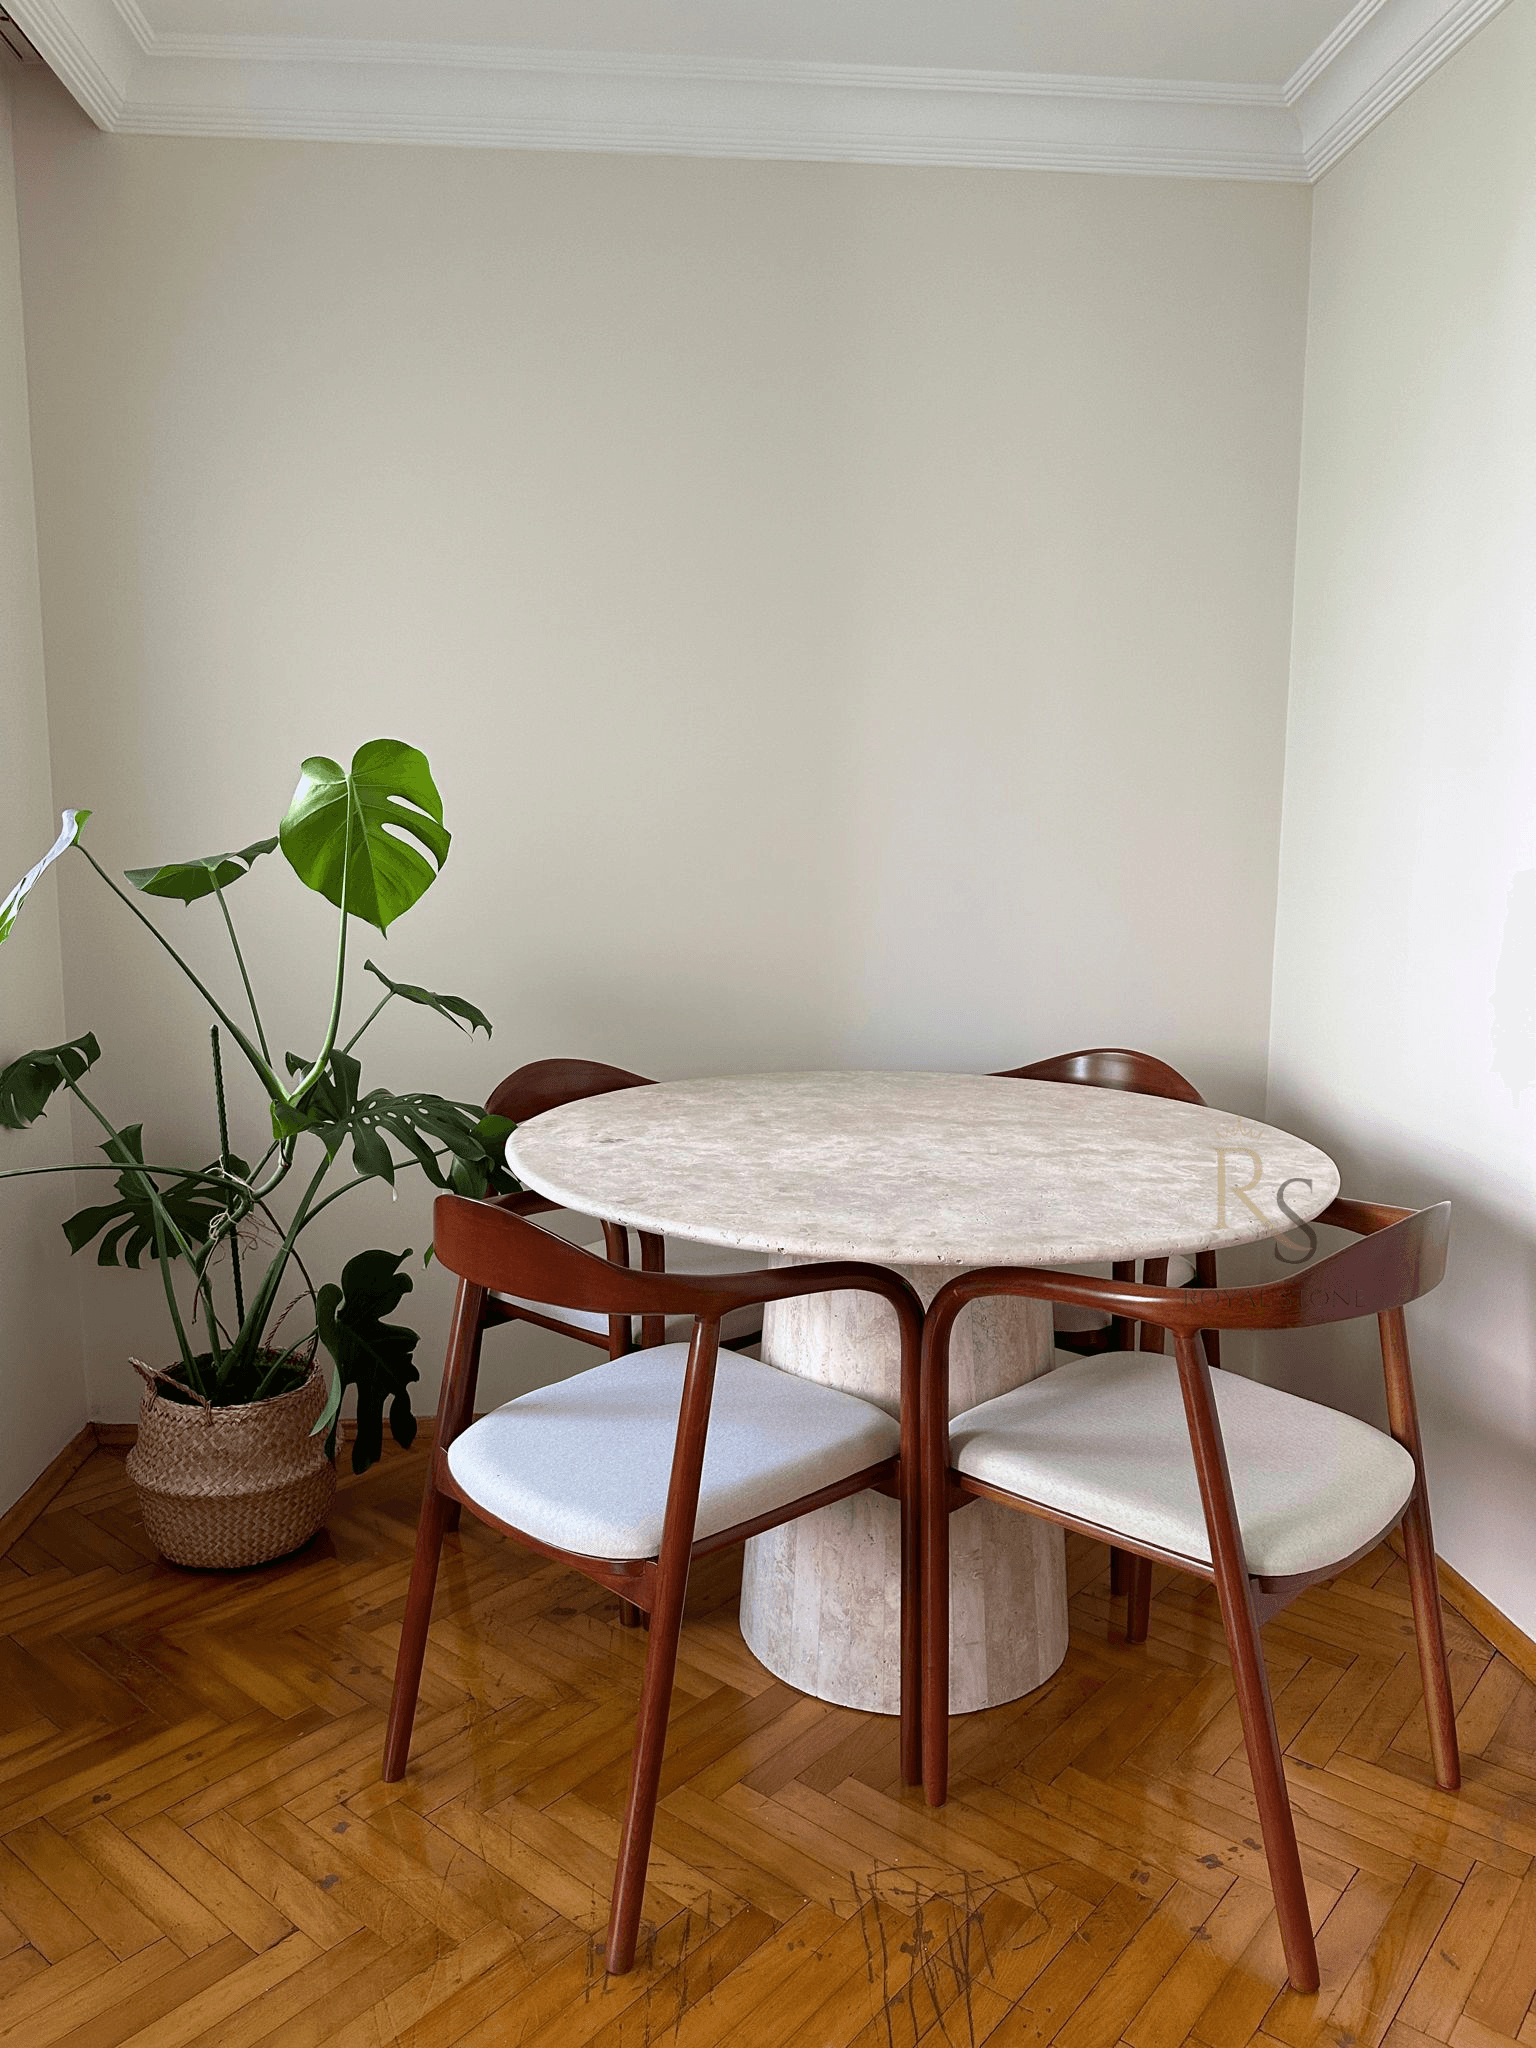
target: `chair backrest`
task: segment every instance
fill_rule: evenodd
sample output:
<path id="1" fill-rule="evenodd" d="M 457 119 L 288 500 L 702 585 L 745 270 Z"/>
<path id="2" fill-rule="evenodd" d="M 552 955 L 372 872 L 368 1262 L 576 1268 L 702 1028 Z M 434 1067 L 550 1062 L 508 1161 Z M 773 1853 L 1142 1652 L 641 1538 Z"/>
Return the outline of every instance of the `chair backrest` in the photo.
<path id="1" fill-rule="evenodd" d="M 1447 1201 L 1418 1212 L 1340 1200 L 1315 1220 L 1366 1233 L 1360 1241 L 1283 1280 L 1238 1287 L 1162 1287 L 1028 1268 L 983 1268 L 948 1283 L 929 1311 L 932 1323 L 943 1301 L 942 1321 L 951 1322 L 965 1302 L 989 1296 L 1011 1294 L 1096 1308 L 1185 1335 L 1216 1329 L 1274 1330 L 1309 1327 L 1393 1312 L 1433 1289 L 1443 1276 L 1448 1252 L 1450 1205 Z"/>
<path id="2" fill-rule="evenodd" d="M 531 1062 L 511 1073 L 493 1090 L 485 1105 L 488 1113 L 521 1122 L 566 1103 L 637 1086 L 655 1085 L 649 1078 L 613 1066 L 584 1060 L 555 1058 Z"/>
<path id="3" fill-rule="evenodd" d="M 1204 1106 L 1203 1098 L 1191 1083 L 1165 1062 L 1145 1053 L 1125 1048 L 1093 1048 L 1054 1056 L 997 1074 L 995 1078 L 1018 1078 L 1101 1087 L 1152 1095 Z"/>
<path id="4" fill-rule="evenodd" d="M 1359 1230 L 1365 1217 L 1392 1219 L 1370 1222 L 1361 1239 L 1287 1279 L 1237 1288 L 1169 1290 L 1187 1297 L 1183 1314 L 1176 1325 L 1158 1309 L 1141 1309 L 1142 1318 L 1174 1328 L 1243 1328 L 1256 1330 L 1312 1327 L 1395 1311 L 1437 1287 L 1444 1275 L 1449 1246 L 1450 1202 L 1442 1202 L 1420 1211 L 1391 1210 L 1339 1200 L 1317 1220 Z"/>
<path id="5" fill-rule="evenodd" d="M 685 1315 L 716 1320 L 737 1308 L 839 1287 L 868 1291 L 912 1305 L 920 1321 L 920 1303 L 904 1279 L 881 1268 L 860 1263 L 830 1262 L 706 1276 L 649 1271 L 620 1264 L 548 1232 L 505 1207 L 446 1194 L 434 1203 L 434 1247 L 437 1260 L 460 1278 L 492 1292 L 531 1298 L 556 1306 L 619 1315 Z"/>

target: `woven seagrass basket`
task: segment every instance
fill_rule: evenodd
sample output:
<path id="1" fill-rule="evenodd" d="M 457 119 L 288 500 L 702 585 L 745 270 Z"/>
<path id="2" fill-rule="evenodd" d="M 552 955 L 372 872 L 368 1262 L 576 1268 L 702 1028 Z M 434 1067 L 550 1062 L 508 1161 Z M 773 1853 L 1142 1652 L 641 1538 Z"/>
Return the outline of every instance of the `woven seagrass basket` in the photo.
<path id="1" fill-rule="evenodd" d="M 127 1458 L 127 1471 L 136 1488 L 146 1533 L 164 1558 L 181 1565 L 238 1570 L 282 1557 L 306 1543 L 323 1524 L 337 1488 L 334 1466 L 324 1453 L 323 1438 L 309 1435 L 327 1397 L 324 1375 L 314 1366 L 303 1385 L 283 1396 L 228 1408 L 168 1397 L 156 1389 L 159 1376 L 134 1362 L 147 1382 L 136 1443 Z"/>

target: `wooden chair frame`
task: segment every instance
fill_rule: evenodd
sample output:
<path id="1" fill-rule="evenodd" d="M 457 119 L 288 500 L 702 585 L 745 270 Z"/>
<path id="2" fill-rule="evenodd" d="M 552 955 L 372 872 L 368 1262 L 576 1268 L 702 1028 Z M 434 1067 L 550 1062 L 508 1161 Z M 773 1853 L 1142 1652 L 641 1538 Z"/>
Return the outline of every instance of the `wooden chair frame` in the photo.
<path id="1" fill-rule="evenodd" d="M 1029 1079 L 1133 1092 L 1205 1107 L 1204 1098 L 1186 1077 L 1154 1055 L 1122 1047 L 1098 1047 L 1055 1055 L 997 1074 L 996 1078 Z M 1112 1544 L 1110 1556 L 1111 1595 L 1125 1594 L 1127 1603 L 1126 1638 L 1133 1643 L 1146 1640 L 1150 1614 L 1151 1568 L 1147 1560 Z M 1137 1329 L 1126 1317 L 1114 1316 L 1103 1344 L 1065 1344 L 1087 1356 L 1100 1349 L 1120 1350 L 1135 1348 Z M 1208 1249 L 1195 1254 L 1195 1284 L 1203 1289 L 1218 1286 L 1215 1252 Z M 1166 1284 L 1168 1260 L 1144 1260 L 1141 1277 L 1149 1286 Z M 1162 1351 L 1163 1332 L 1144 1322 L 1139 1332 L 1139 1348 Z M 1136 1282 L 1136 1261 L 1118 1261 L 1112 1265 L 1112 1278 L 1119 1282 Z M 1219 1334 L 1211 1329 L 1201 1335 L 1211 1366 L 1220 1366 Z"/>
<path id="2" fill-rule="evenodd" d="M 400 1646 L 384 1753 L 383 1779 L 397 1782 L 405 1771 L 443 1539 L 451 1516 L 464 1506 L 488 1525 L 592 1579 L 651 1617 L 630 1782 L 607 1936 L 607 1969 L 621 1975 L 633 1964 L 691 1561 L 870 1487 L 891 1494 L 902 1504 L 901 1767 L 905 1783 L 921 1783 L 918 1490 L 918 1387 L 922 1310 L 913 1288 L 893 1273 L 864 1263 L 824 1263 L 709 1278 L 634 1270 L 555 1237 L 506 1206 L 443 1195 L 434 1204 L 434 1241 L 438 1260 L 460 1277 Z M 615 1317 L 685 1315 L 694 1318 L 659 1553 L 648 1558 L 597 1558 L 560 1550 L 494 1516 L 457 1485 L 448 1466 L 448 1449 L 471 1420 L 487 1296 L 494 1290 L 525 1294 L 558 1306 L 606 1311 Z M 892 1304 L 901 1337 L 900 1453 L 769 1512 L 700 1540 L 694 1534 L 722 1317 L 739 1307 L 841 1289 L 874 1293 Z"/>
<path id="3" fill-rule="evenodd" d="M 520 1123 L 564 1104 L 634 1087 L 655 1085 L 648 1077 L 602 1063 L 575 1059 L 555 1058 L 528 1063 L 503 1079 L 485 1102 L 487 1112 Z M 624 1355 L 634 1347 L 631 1319 L 610 1315 L 606 1337 L 487 1294 L 484 1310 L 484 1327 L 521 1321 L 605 1350 L 610 1359 Z M 620 1266 L 630 1265 L 629 1237 L 624 1227 L 603 1219 L 602 1228 L 607 1259 Z M 524 1216 L 560 1210 L 562 1205 L 532 1194 L 503 1198 L 501 1204 Z M 637 1232 L 643 1270 L 662 1270 L 664 1262 L 662 1239 L 651 1234 Z M 665 1341 L 661 1321 L 653 1320 L 642 1329 L 641 1343 L 647 1346 Z"/>
<path id="4" fill-rule="evenodd" d="M 925 1320 L 921 1390 L 923 1744 L 926 1797 L 933 1806 L 946 1800 L 948 1761 L 949 1515 L 983 1497 L 1116 1544 L 1150 1565 L 1158 1561 L 1213 1582 L 1217 1589 L 1290 1979 L 1300 1992 L 1319 1985 L 1317 1957 L 1259 1632 L 1261 1624 L 1307 1587 L 1335 1576 L 1402 1523 L 1435 1779 L 1443 1790 L 1458 1788 L 1460 1768 L 1420 1434 L 1403 1309 L 1442 1278 L 1448 1245 L 1449 1203 L 1418 1212 L 1340 1198 L 1318 1220 L 1359 1234 L 1361 1241 L 1283 1281 L 1232 1289 L 1172 1289 L 1020 1268 L 983 1269 L 949 1281 L 931 1303 Z M 1213 1562 L 1209 1563 L 1136 1541 L 1122 1531 L 1087 1524 L 951 1469 L 949 1450 L 949 1343 L 955 1319 L 967 1302 L 1001 1293 L 1098 1306 L 1171 1333 Z M 1297 1329 L 1372 1315 L 1378 1318 L 1390 1433 L 1415 1461 L 1416 1481 L 1406 1505 L 1354 1553 L 1322 1569 L 1283 1579 L 1254 1577 L 1246 1564 L 1207 1358 L 1198 1337 L 1205 1329 Z"/>
<path id="5" fill-rule="evenodd" d="M 553 1058 L 527 1063 L 501 1081 L 486 1102 L 487 1112 L 519 1123 L 567 1103 L 631 1088 L 657 1085 L 651 1078 L 603 1063 L 569 1058 Z M 626 1316 L 610 1315 L 607 1337 L 538 1313 L 536 1309 L 487 1296 L 484 1312 L 485 1327 L 521 1321 L 605 1350 L 609 1358 L 621 1357 L 634 1348 L 632 1320 Z M 629 1233 L 624 1226 L 600 1218 L 607 1259 L 620 1267 L 631 1264 Z M 665 1271 L 665 1244 L 660 1234 L 635 1230 L 642 1271 Z M 560 1210 L 564 1205 L 530 1194 L 502 1199 L 501 1205 L 526 1216 Z M 664 1317 L 652 1316 L 641 1320 L 640 1343 L 645 1349 L 665 1341 Z M 760 1340 L 761 1330 L 732 1338 L 731 1342 L 743 1346 Z"/>

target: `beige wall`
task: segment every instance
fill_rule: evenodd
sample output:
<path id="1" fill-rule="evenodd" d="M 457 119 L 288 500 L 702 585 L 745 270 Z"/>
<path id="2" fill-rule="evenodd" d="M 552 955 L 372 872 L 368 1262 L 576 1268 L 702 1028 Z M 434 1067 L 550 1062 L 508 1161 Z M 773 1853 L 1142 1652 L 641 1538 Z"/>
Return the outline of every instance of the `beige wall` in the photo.
<path id="1" fill-rule="evenodd" d="M 381 950 L 392 972 L 480 1000 L 499 1026 L 490 1051 L 424 1019 L 380 1036 L 380 1075 L 476 1094 L 520 1060 L 558 1051 L 605 1057 L 660 1075 L 819 1063 L 989 1067 L 1088 1042 L 1149 1045 L 1232 1105 L 1259 1108 L 1265 1064 L 1304 322 L 1308 193 L 1254 184 L 101 136 L 42 78 L 22 120 L 22 209 L 43 583 L 58 789 L 99 809 L 92 842 L 118 865 L 210 850 L 272 829 L 303 754 L 397 733 L 430 753 L 457 838 L 442 884 Z M 113 1102 L 174 1143 L 210 1147 L 201 1033 L 115 907 L 72 875 L 64 893 L 69 1016 L 110 1039 Z M 282 986 L 285 1043 L 314 1045 L 328 921 L 274 865 L 238 890 L 261 972 Z M 86 1272 L 92 1397 L 109 1414 L 132 1408 L 124 1351 L 158 1341 L 152 1289 Z M 425 1206 L 414 1192 L 354 1222 L 348 1242 L 423 1243 Z"/>
<path id="2" fill-rule="evenodd" d="M 1451 1195 L 1455 1205 L 1450 1277 L 1412 1318 L 1441 1553 L 1531 1634 L 1536 1630 L 1536 575 L 1536 4 L 1517 0 L 1321 183 L 1316 195 L 1294 654 L 1275 984 L 1271 1113 L 1304 1128 L 1335 1153 L 1354 1192 L 1407 1201 Z M 1364 1342 L 1278 1366 L 1326 1395 L 1377 1408 L 1376 1369 Z"/>
<path id="3" fill-rule="evenodd" d="M 51 843 L 57 828 L 50 770 L 48 719 L 45 701 L 11 134 L 11 81 L 17 66 L 0 51 L 0 879 L 0 897 Z M 57 1221 L 74 1206 L 72 1176 L 0 1183 L 0 1511 L 12 1503 L 86 1420 L 77 1283 Z M 0 1065 L 39 1045 L 58 1044 L 65 1034 L 56 901 L 45 883 L 0 953 Z M 68 1156 L 67 1112 L 57 1111 L 26 1136 L 0 1131 L 0 1167 L 44 1165 Z"/>

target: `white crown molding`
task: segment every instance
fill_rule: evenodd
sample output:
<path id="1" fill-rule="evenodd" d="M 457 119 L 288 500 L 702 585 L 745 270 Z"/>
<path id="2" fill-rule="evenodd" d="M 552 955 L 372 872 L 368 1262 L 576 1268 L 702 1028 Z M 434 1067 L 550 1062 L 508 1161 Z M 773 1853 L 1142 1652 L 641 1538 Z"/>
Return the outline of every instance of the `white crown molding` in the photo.
<path id="1" fill-rule="evenodd" d="M 1308 79 L 1293 99 L 1300 122 L 1303 158 L 1309 178 L 1318 178 L 1507 4 L 1505 0 L 1401 0 L 1373 5 L 1367 0 L 1350 17 L 1361 16 L 1349 38 L 1322 71 Z"/>
<path id="2" fill-rule="evenodd" d="M 205 34 L 156 35 L 135 0 L 8 0 L 9 11 L 97 124 L 109 132 L 345 140 L 1131 173 L 1301 182 L 1318 176 L 1507 0 L 1362 0 L 1283 86 L 531 50 L 494 46 Z"/>
<path id="3" fill-rule="evenodd" d="M 141 53 L 114 0 L 41 0 L 41 4 L 18 9 L 8 3 L 6 8 L 35 48 L 98 126 L 108 131 L 115 130 L 123 110 L 130 71 Z"/>

